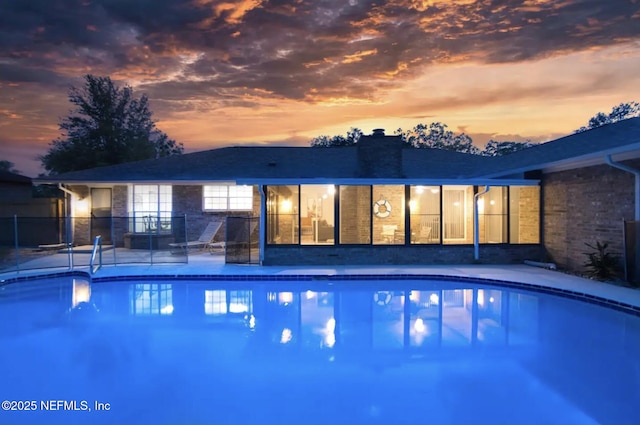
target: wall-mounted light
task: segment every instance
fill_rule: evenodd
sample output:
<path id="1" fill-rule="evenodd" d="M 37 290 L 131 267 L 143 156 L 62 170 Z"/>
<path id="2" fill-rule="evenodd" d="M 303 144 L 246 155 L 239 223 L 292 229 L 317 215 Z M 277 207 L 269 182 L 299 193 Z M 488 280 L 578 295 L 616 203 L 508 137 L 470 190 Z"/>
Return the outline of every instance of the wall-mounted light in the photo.
<path id="1" fill-rule="evenodd" d="M 327 189 L 327 193 L 330 195 L 334 195 L 336 190 L 335 185 L 329 185 Z"/>
<path id="2" fill-rule="evenodd" d="M 484 199 L 479 199 L 477 204 L 478 206 L 478 212 L 479 214 L 483 214 L 484 212 Z"/>
<path id="3" fill-rule="evenodd" d="M 424 191 L 424 186 L 416 186 L 416 193 L 418 194 L 422 194 Z"/>
<path id="4" fill-rule="evenodd" d="M 74 215 L 78 216 L 79 215 L 81 216 L 88 215 L 89 211 L 89 203 L 87 198 L 83 198 L 81 199 L 77 198 L 73 198 L 73 207 Z"/>
<path id="5" fill-rule="evenodd" d="M 292 210 L 292 204 L 291 200 L 287 199 L 284 199 L 281 204 L 281 208 L 283 213 L 290 213 Z"/>
<path id="6" fill-rule="evenodd" d="M 417 204 L 416 200 L 412 199 L 409 203 L 409 207 L 412 212 L 415 212 L 417 209 Z"/>

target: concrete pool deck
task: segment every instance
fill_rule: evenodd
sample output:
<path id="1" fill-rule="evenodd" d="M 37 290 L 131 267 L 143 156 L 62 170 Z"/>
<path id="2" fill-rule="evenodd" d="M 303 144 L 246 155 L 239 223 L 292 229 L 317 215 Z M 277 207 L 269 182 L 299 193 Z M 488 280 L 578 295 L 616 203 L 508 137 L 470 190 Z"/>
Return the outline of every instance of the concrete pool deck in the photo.
<path id="1" fill-rule="evenodd" d="M 104 278 L 126 276 L 162 276 L 169 277 L 192 276 L 290 276 L 295 275 L 316 276 L 401 275 L 409 277 L 415 275 L 417 279 L 426 276 L 445 276 L 466 279 L 481 279 L 519 283 L 526 287 L 530 285 L 533 290 L 547 288 L 552 291 L 582 294 L 634 307 L 640 311 L 640 289 L 624 287 L 587 279 L 557 271 L 548 270 L 528 265 L 456 265 L 418 266 L 411 265 L 383 266 L 269 266 L 224 264 L 224 256 L 214 256 L 206 254 L 189 256 L 189 263 L 169 264 L 133 264 L 107 265 L 98 270 L 93 276 L 97 278 Z M 50 269 L 28 270 L 0 274 L 0 282 L 20 277 L 44 275 L 48 273 L 69 271 L 63 268 L 54 270 Z M 79 266 L 73 270 L 88 272 L 90 268 Z"/>

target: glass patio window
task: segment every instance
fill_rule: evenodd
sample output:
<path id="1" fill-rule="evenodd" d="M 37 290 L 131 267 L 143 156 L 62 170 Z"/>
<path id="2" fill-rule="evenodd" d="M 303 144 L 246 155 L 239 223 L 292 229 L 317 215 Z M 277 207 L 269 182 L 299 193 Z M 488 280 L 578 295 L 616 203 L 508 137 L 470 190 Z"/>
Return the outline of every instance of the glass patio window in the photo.
<path id="1" fill-rule="evenodd" d="M 520 244 L 531 243 L 535 244 L 540 242 L 540 190 L 539 186 L 511 186 L 509 189 L 509 223 L 510 243 L 515 244 Z"/>
<path id="2" fill-rule="evenodd" d="M 300 189 L 301 208 L 300 213 L 300 232 L 301 236 L 300 240 L 302 245 L 332 245 L 335 241 L 334 211 L 335 189 L 335 185 L 302 185 Z"/>
<path id="3" fill-rule="evenodd" d="M 133 185 L 129 186 L 128 207 L 128 215 L 130 219 L 129 230 L 136 233 L 157 232 L 167 232 L 171 231 L 172 200 L 172 185 Z"/>
<path id="4" fill-rule="evenodd" d="M 267 186 L 267 230 L 266 235 L 268 244 L 299 244 L 299 213 L 300 209 L 299 200 L 299 187 L 295 185 L 284 185 L 280 186 Z"/>
<path id="5" fill-rule="evenodd" d="M 251 186 L 219 185 L 205 185 L 203 188 L 203 210 L 208 211 L 251 211 L 253 208 L 253 189 Z"/>
<path id="6" fill-rule="evenodd" d="M 490 187 L 488 192 L 478 197 L 478 209 L 479 243 L 507 243 L 507 194 L 508 192 L 507 187 Z"/>
<path id="7" fill-rule="evenodd" d="M 409 203 L 411 230 L 411 244 L 431 244 L 440 242 L 440 205 L 441 190 L 440 186 L 418 186 L 410 187 L 410 199 Z"/>
<path id="8" fill-rule="evenodd" d="M 473 243 L 473 200 L 474 190 L 473 186 L 442 186 L 442 193 L 443 244 L 469 244 Z"/>
<path id="9" fill-rule="evenodd" d="M 405 244 L 405 186 L 401 185 L 375 185 L 373 188 L 373 244 Z"/>

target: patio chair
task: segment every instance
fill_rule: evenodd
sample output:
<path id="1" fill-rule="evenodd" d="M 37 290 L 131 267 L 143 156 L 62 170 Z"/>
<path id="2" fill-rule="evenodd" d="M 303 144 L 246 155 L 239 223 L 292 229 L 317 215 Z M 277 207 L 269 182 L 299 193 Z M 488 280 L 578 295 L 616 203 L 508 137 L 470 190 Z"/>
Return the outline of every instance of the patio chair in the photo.
<path id="1" fill-rule="evenodd" d="M 248 235 L 247 232 L 247 227 L 245 221 L 236 222 L 238 224 L 227 229 L 227 241 L 208 243 L 208 249 L 211 254 L 221 254 L 225 253 L 228 247 L 233 246 L 243 245 L 250 241 L 251 236 L 254 232 L 258 224 L 257 220 L 252 220 L 249 226 Z"/>
<path id="2" fill-rule="evenodd" d="M 197 240 L 177 243 L 168 243 L 172 254 L 177 254 L 186 253 L 191 250 L 204 250 L 212 241 L 222 225 L 222 221 L 218 220 L 214 220 L 209 223 Z"/>

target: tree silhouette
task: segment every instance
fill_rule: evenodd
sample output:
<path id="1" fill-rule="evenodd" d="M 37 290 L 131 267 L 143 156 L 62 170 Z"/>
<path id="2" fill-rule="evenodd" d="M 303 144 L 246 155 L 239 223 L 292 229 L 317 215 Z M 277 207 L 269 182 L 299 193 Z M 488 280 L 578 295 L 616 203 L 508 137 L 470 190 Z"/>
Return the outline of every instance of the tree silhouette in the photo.
<path id="1" fill-rule="evenodd" d="M 578 129 L 573 133 L 579 133 L 605 125 L 617 122 L 626 119 L 640 116 L 640 103 L 633 101 L 632 102 L 622 103 L 616 106 L 614 106 L 609 114 L 599 112 L 588 121 L 588 125 Z"/>
<path id="2" fill-rule="evenodd" d="M 310 141 L 311 147 L 334 147 L 351 146 L 355 145 L 360 138 L 364 134 L 361 130 L 357 128 L 352 128 L 347 132 L 346 137 L 341 135 L 331 136 L 322 135 L 315 138 Z"/>
<path id="3" fill-rule="evenodd" d="M 432 148 L 449 150 L 466 153 L 475 154 L 479 154 L 480 150 L 473 143 L 472 138 L 464 133 L 456 134 L 448 129 L 448 125 L 438 122 L 427 125 L 423 124 L 416 125 L 413 129 L 406 131 L 400 129 L 396 130 L 396 134 L 400 135 L 404 139 L 406 143 L 415 148 Z"/>
<path id="4" fill-rule="evenodd" d="M 485 149 L 480 153 L 484 156 L 500 156 L 509 154 L 515 152 L 537 145 L 537 143 L 532 142 L 528 139 L 526 142 L 506 141 L 499 141 L 491 140 L 485 145 Z"/>
<path id="5" fill-rule="evenodd" d="M 15 174 L 20 174 L 21 172 L 15 168 L 15 164 L 13 162 L 6 160 L 0 160 L 0 172 L 7 172 Z"/>
<path id="6" fill-rule="evenodd" d="M 69 100 L 75 107 L 68 116 L 62 119 L 59 126 L 63 133 L 61 137 L 51 142 L 49 152 L 40 158 L 44 168 L 50 174 L 54 174 L 165 156 L 183 153 L 183 146 L 168 138 L 166 134 L 156 128 L 148 104 L 148 99 L 145 94 L 138 98 L 134 98 L 132 88 L 128 86 L 120 87 L 113 83 L 110 78 L 86 75 L 84 86 L 80 89 L 72 87 L 69 93 Z"/>

